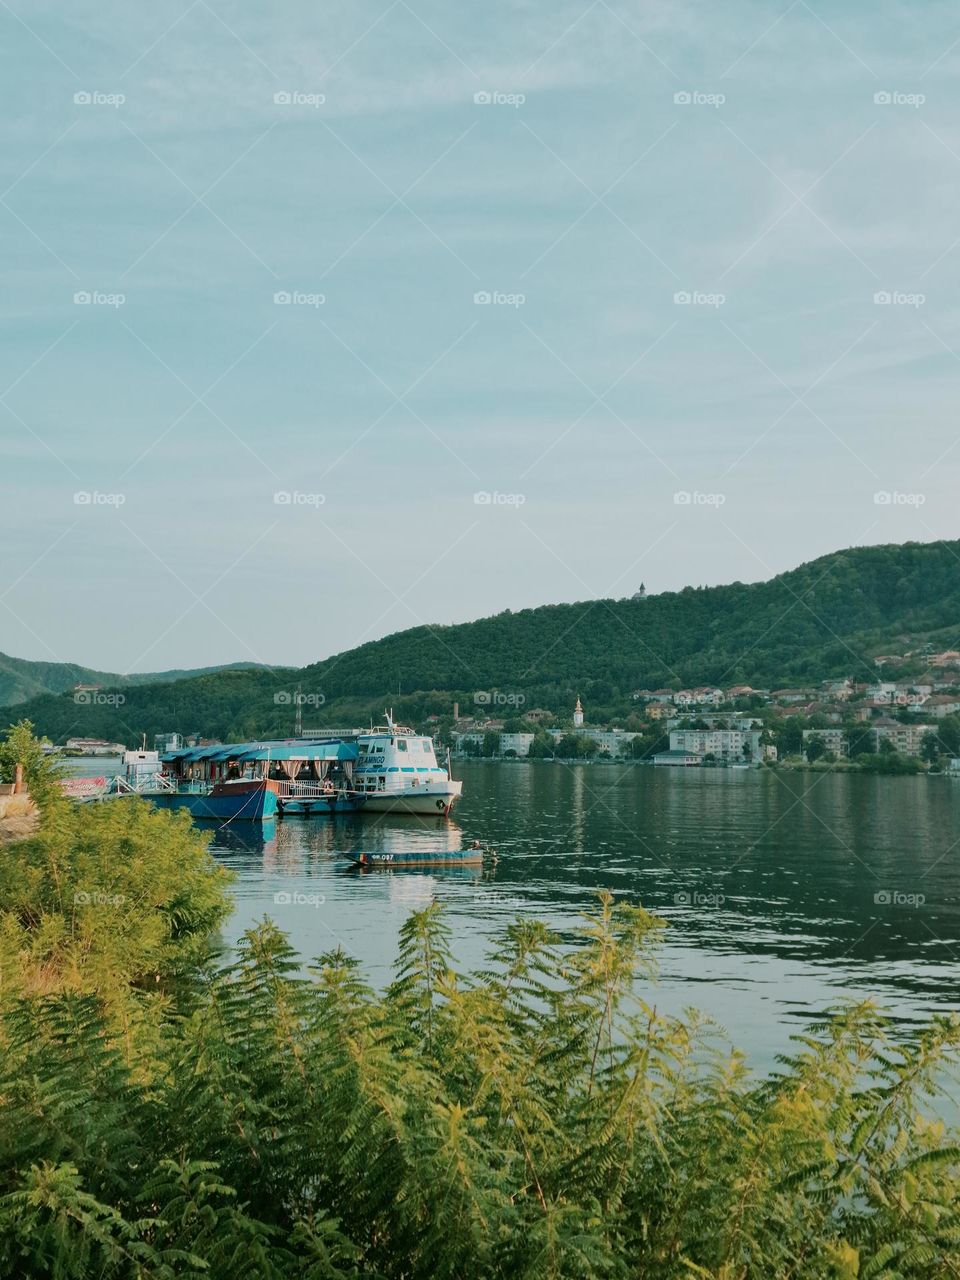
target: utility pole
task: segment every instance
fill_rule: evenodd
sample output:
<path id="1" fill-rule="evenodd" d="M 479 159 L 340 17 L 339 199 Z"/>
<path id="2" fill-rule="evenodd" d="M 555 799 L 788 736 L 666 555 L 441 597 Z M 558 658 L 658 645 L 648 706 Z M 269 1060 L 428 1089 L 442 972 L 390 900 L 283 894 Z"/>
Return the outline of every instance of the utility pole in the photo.
<path id="1" fill-rule="evenodd" d="M 302 736 L 302 698 L 301 694 L 302 686 L 298 684 L 296 696 L 295 734 L 298 739 Z"/>

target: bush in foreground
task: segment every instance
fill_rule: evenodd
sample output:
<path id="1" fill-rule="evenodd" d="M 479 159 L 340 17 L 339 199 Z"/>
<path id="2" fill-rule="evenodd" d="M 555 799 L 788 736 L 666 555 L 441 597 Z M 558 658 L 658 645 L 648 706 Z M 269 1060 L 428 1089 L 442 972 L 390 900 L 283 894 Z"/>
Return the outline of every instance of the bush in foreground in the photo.
<path id="1" fill-rule="evenodd" d="M 207 960 L 211 934 L 229 912 L 228 874 L 217 865 L 186 815 L 171 815 L 137 799 L 121 799 L 98 805 L 76 806 L 61 800 L 52 800 L 38 834 L 0 851 L 0 1005 L 18 994 L 96 993 L 102 1004 L 122 1005 L 132 986 L 163 987 Z"/>
<path id="2" fill-rule="evenodd" d="M 412 916 L 404 927 L 393 984 L 381 995 L 368 988 L 343 952 L 326 954 L 306 978 L 283 936 L 269 922 L 247 935 L 232 968 L 208 968 L 185 982 L 174 1011 L 166 1007 L 148 1058 L 105 1029 L 99 994 L 62 991 L 10 1001 L 4 1018 L 0 1086 L 0 1274 L 35 1277 L 194 1277 L 325 1280 L 354 1276 L 421 1278 L 612 1277 L 812 1280 L 960 1275 L 959 1154 L 955 1136 L 930 1117 L 931 1105 L 955 1058 L 960 1031 L 954 1022 L 938 1021 L 910 1044 L 896 1044 L 869 1005 L 840 1011 L 810 1029 L 772 1079 L 752 1081 L 741 1056 L 722 1053 L 708 1025 L 659 1015 L 641 996 L 656 919 L 604 897 L 577 937 L 560 941 L 537 922 L 510 927 L 489 971 L 466 978 L 452 972 L 446 926 L 436 906 Z"/>

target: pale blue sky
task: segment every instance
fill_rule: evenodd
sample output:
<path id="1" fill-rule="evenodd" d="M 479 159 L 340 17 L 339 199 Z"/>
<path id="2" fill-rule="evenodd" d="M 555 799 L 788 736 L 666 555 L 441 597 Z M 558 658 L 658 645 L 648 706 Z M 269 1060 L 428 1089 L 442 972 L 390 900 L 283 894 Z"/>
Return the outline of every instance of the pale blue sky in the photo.
<path id="1" fill-rule="evenodd" d="M 124 671 L 247 659 L 300 664 L 419 622 L 455 622 L 527 605 L 730 580 L 756 580 L 844 545 L 957 536 L 960 208 L 960 14 L 950 5 L 491 3 L 467 8 L 425 0 L 255 6 L 231 0 L 0 2 L 0 247 L 5 285 L 0 303 L 0 651 Z M 323 296 L 322 305 L 274 303 L 282 292 Z M 522 496 L 523 502 L 474 502 L 476 492 Z M 475 304 L 479 292 L 525 299 Z"/>

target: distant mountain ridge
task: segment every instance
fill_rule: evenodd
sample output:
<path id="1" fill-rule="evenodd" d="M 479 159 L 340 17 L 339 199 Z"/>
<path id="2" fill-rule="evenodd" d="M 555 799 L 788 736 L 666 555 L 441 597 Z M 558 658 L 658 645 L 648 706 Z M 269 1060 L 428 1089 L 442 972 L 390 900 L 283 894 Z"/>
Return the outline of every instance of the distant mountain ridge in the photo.
<path id="1" fill-rule="evenodd" d="M 748 684 L 758 687 L 783 687 L 845 674 L 864 681 L 877 677 L 876 655 L 916 651 L 907 664 L 923 670 L 922 646 L 960 648 L 960 541 L 859 547 L 829 554 L 761 583 L 692 588 L 637 599 L 597 600 L 539 607 L 450 626 L 417 626 L 299 669 L 225 670 L 170 682 L 126 684 L 123 705 L 78 707 L 67 694 L 34 698 L 17 709 L 57 741 L 76 733 L 135 741 L 141 732 L 198 731 L 227 740 L 292 733 L 298 689 L 302 697 L 304 727 L 364 723 L 390 705 L 405 719 L 449 714 L 455 700 L 463 711 L 482 709 L 501 716 L 516 716 L 522 707 L 568 711 L 578 693 L 597 722 L 633 711 L 632 691 L 641 688 Z"/>
<path id="2" fill-rule="evenodd" d="M 238 662 L 196 669 L 175 669 L 161 672 L 124 675 L 99 671 L 76 664 L 27 660 L 0 653 L 0 707 L 16 705 L 38 696 L 68 692 L 78 684 L 94 684 L 115 688 L 148 684 L 167 683 L 227 670 L 246 669 L 270 669 L 264 664 Z"/>

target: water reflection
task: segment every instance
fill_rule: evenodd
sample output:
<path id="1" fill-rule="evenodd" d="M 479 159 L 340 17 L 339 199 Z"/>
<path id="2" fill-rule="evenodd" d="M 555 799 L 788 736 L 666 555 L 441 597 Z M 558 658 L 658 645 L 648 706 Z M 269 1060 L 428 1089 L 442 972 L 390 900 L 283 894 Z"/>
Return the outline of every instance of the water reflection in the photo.
<path id="1" fill-rule="evenodd" d="M 664 1009 L 695 1005 L 716 1016 L 759 1062 L 768 1065 L 794 1027 L 844 998 L 874 997 L 905 1022 L 956 1007 L 960 980 L 960 786 L 946 778 L 874 778 L 835 774 L 535 765 L 494 766 L 477 762 L 462 767 L 466 793 L 454 820 L 356 816 L 213 828 L 212 848 L 238 873 L 233 937 L 265 914 L 273 916 L 306 957 L 340 944 L 357 956 L 374 983 L 388 980 L 399 928 L 409 911 L 439 899 L 447 908 L 457 958 L 468 967 L 481 964 L 500 930 L 519 914 L 537 914 L 566 932 L 575 925 L 599 886 L 658 912 L 670 925 L 658 947 L 661 977 L 652 998 Z M 455 868 L 357 872 L 339 856 L 344 851 L 457 850 L 476 837 L 495 846 L 501 854 L 495 877 Z M 282 892 L 323 898 L 323 903 L 274 902 Z"/>

